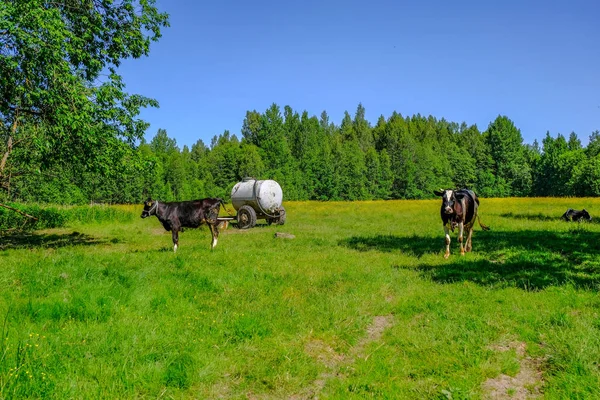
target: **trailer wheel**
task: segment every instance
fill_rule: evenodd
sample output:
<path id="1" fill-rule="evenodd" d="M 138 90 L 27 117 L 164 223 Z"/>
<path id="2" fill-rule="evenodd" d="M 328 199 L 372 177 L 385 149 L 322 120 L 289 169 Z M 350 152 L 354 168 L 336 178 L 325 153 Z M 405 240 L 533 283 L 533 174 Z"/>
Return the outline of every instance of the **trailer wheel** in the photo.
<path id="1" fill-rule="evenodd" d="M 256 213 L 253 208 L 247 205 L 243 205 L 238 211 L 237 216 L 237 225 L 239 229 L 246 229 L 254 227 L 256 223 L 257 218 Z"/>

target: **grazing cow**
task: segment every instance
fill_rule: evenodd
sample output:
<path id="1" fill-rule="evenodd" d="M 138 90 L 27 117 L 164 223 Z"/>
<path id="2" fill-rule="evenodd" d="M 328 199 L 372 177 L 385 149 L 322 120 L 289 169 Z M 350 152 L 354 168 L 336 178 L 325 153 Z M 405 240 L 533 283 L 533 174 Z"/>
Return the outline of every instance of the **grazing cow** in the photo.
<path id="1" fill-rule="evenodd" d="M 580 211 L 569 208 L 562 216 L 561 218 L 565 220 L 566 221 L 576 221 L 578 222 L 582 220 L 592 221 L 592 218 L 588 212 L 588 211 L 584 209 Z"/>
<path id="2" fill-rule="evenodd" d="M 178 247 L 178 233 L 185 227 L 196 228 L 204 223 L 208 224 L 212 234 L 211 250 L 215 247 L 217 243 L 219 232 L 218 226 L 219 222 L 217 219 L 221 203 L 225 209 L 225 205 L 221 199 L 217 198 L 208 198 L 197 200 L 177 202 L 162 202 L 149 198 L 144 204 L 145 205 L 140 218 L 144 218 L 155 215 L 167 231 L 172 231 L 172 238 L 174 246 L 174 252 L 176 252 Z"/>
<path id="3" fill-rule="evenodd" d="M 450 245 L 451 241 L 449 232 L 450 228 L 453 232 L 457 225 L 459 229 L 458 236 L 460 247 L 461 255 L 472 250 L 472 234 L 475 221 L 477 218 L 482 229 L 489 230 L 489 228 L 481 223 L 480 218 L 478 214 L 479 200 L 477 196 L 473 191 L 467 189 L 453 190 L 448 189 L 444 190 L 435 190 L 434 194 L 442 197 L 443 200 L 440 212 L 443 224 L 445 235 L 446 250 L 443 258 L 448 258 L 450 254 Z M 465 247 L 463 247 L 463 232 L 465 228 L 468 233 Z"/>

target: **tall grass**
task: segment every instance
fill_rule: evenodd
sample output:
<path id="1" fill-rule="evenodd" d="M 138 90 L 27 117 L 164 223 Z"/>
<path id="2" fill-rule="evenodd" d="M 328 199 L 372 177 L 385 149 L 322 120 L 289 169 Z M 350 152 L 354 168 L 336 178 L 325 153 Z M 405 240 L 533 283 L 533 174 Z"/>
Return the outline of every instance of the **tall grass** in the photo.
<path id="1" fill-rule="evenodd" d="M 50 229 L 25 236 L 4 236 L 0 245 L 0 314 L 3 324 L 0 348 L 0 398 L 311 398 L 357 398 L 474 399 L 486 397 L 485 382 L 505 374 L 517 378 L 529 359 L 536 365 L 542 398 L 599 398 L 600 328 L 598 286 L 600 282 L 600 223 L 568 223 L 558 220 L 567 207 L 600 210 L 600 199 L 482 199 L 480 210 L 483 222 L 492 228 L 488 233 L 476 228 L 472 252 L 461 258 L 454 235 L 450 259 L 443 260 L 443 238 L 438 201 L 288 202 L 286 226 L 260 226 L 243 232 L 232 227 L 221 233 L 217 247 L 211 251 L 208 228 L 182 232 L 178 252 L 173 254 L 170 234 L 154 218 L 140 219 L 141 206 L 112 207 L 115 220 L 89 214 L 70 219 L 68 227 Z M 295 234 L 295 239 L 274 238 L 277 231 Z M 378 317 L 389 322 L 377 330 Z"/>
<path id="2" fill-rule="evenodd" d="M 130 222 L 142 212 L 131 206 L 116 206 L 94 205 L 92 206 L 81 206 L 73 207 L 62 210 L 68 223 L 74 224 L 78 223 L 82 224 L 99 223 L 123 223 Z"/>
<path id="3" fill-rule="evenodd" d="M 112 222 L 119 223 L 130 222 L 134 217 L 135 213 L 131 211 L 131 206 L 109 206 L 103 205 L 62 207 L 52 206 L 41 206 L 33 204 L 8 204 L 12 207 L 37 219 L 35 220 L 9 209 L 0 207 L 0 231 L 22 230 L 29 231 L 36 229 L 42 229 L 57 228 L 75 224 L 86 224 Z"/>

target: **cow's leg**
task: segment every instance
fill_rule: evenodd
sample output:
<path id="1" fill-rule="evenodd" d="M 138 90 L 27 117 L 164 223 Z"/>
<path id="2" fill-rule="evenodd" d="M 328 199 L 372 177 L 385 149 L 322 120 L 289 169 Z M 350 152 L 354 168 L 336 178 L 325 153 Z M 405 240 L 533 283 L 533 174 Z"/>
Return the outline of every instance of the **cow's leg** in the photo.
<path id="1" fill-rule="evenodd" d="M 458 225 L 459 230 L 458 234 L 458 238 L 460 246 L 460 254 L 463 255 L 465 254 L 465 250 L 463 244 L 463 240 L 464 224 L 463 222 L 459 222 Z"/>
<path id="2" fill-rule="evenodd" d="M 450 253 L 450 246 L 451 240 L 449 227 L 446 223 L 444 226 L 445 237 L 446 249 L 444 256 L 445 260 L 446 259 L 449 257 Z"/>
<path id="3" fill-rule="evenodd" d="M 172 238 L 174 246 L 174 252 L 176 252 L 178 247 L 178 231 L 177 229 L 173 229 L 172 232 Z"/>
<path id="4" fill-rule="evenodd" d="M 217 226 L 209 223 L 209 227 L 211 231 L 212 236 L 211 251 L 217 244 L 219 232 Z"/>
<path id="5" fill-rule="evenodd" d="M 472 236 L 474 225 L 468 228 L 468 233 L 466 243 L 466 252 L 471 252 L 472 250 Z"/>

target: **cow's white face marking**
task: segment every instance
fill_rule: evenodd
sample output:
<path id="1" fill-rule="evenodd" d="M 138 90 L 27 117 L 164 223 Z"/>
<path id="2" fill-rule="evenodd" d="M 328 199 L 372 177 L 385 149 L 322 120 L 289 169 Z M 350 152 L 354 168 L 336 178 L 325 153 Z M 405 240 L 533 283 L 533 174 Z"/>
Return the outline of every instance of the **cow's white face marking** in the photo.
<path id="1" fill-rule="evenodd" d="M 452 199 L 453 191 L 451 190 L 445 190 L 443 195 L 442 197 L 444 201 L 445 206 L 444 210 L 446 214 L 451 214 L 453 211 L 451 199 Z"/>

